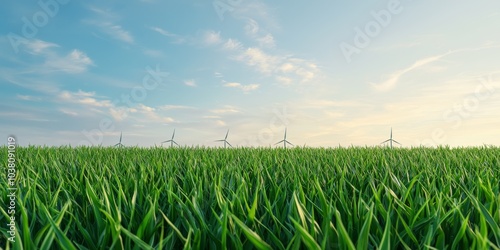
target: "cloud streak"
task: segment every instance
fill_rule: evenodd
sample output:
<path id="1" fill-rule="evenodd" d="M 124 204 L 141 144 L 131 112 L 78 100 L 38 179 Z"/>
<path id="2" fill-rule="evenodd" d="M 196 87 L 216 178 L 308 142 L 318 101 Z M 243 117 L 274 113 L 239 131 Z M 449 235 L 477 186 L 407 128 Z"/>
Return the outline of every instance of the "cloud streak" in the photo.
<path id="1" fill-rule="evenodd" d="M 186 42 L 188 40 L 185 37 L 174 33 L 172 33 L 159 27 L 150 27 L 150 29 L 162 35 L 171 39 L 174 44 L 181 44 Z"/>
<path id="2" fill-rule="evenodd" d="M 244 91 L 245 92 L 249 92 L 258 89 L 260 85 L 258 84 L 252 84 L 244 85 L 240 83 L 234 82 L 229 82 L 231 83 L 227 83 L 223 86 L 233 88 L 238 88 Z"/>
<path id="3" fill-rule="evenodd" d="M 48 70 L 53 71 L 59 71 L 71 74 L 76 74 L 85 72 L 88 68 L 88 67 L 93 65 L 93 61 L 83 52 L 79 50 L 75 49 L 63 57 L 53 56 L 49 58 L 44 64 Z"/>
<path id="4" fill-rule="evenodd" d="M 371 82 L 369 83 L 372 88 L 377 91 L 382 92 L 388 91 L 394 89 L 399 83 L 401 78 L 406 74 L 428 65 L 438 61 L 447 56 L 458 53 L 465 52 L 470 52 L 493 48 L 499 48 L 500 46 L 495 44 L 491 45 L 482 46 L 477 48 L 470 48 L 451 50 L 445 53 L 439 55 L 427 57 L 422 59 L 418 60 L 410 66 L 406 68 L 396 71 L 390 75 L 387 79 L 379 83 L 375 83 Z M 436 67 L 431 70 L 437 71 L 435 70 L 441 71 L 444 69 L 441 67 Z"/>
<path id="5" fill-rule="evenodd" d="M 186 80 L 184 81 L 184 85 L 191 87 L 195 87 L 199 86 L 197 85 L 195 80 L 191 79 L 190 80 Z"/>
<path id="6" fill-rule="evenodd" d="M 87 20 L 83 22 L 96 27 L 97 27 L 101 33 L 105 34 L 113 39 L 121 41 L 129 44 L 133 44 L 134 42 L 134 38 L 131 33 L 130 31 L 126 30 L 121 26 L 109 21 L 103 21 Z"/>
<path id="7" fill-rule="evenodd" d="M 439 60 L 445 56 L 450 54 L 452 52 L 449 52 L 441 55 L 433 56 L 418 60 L 415 63 L 408 67 L 401 70 L 399 70 L 391 74 L 390 75 L 388 79 L 380 83 L 370 83 L 373 89 L 377 90 L 378 91 L 388 91 L 396 87 L 397 83 L 398 84 L 401 77 L 409 72 L 413 71 L 426 65 L 430 64 Z"/>

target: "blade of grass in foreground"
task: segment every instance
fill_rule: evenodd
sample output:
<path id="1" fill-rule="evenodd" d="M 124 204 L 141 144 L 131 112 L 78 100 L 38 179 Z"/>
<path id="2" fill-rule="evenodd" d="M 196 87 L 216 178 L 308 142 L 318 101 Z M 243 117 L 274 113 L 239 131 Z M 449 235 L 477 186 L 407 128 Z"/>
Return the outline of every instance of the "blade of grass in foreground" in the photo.
<path id="1" fill-rule="evenodd" d="M 372 220 L 373 216 L 373 210 L 374 204 L 370 205 L 370 209 L 360 232 L 357 242 L 357 250 L 361 250 L 368 249 L 369 238 L 369 234 Z"/>
<path id="2" fill-rule="evenodd" d="M 266 249 L 272 249 L 270 245 L 263 241 L 259 235 L 249 228 L 240 220 L 235 216 L 231 214 L 231 217 L 242 230 L 243 232 L 256 248 L 263 250 Z"/>
<path id="3" fill-rule="evenodd" d="M 479 202 L 475 196 L 474 196 L 467 190 L 461 186 L 461 189 L 467 194 L 478 211 L 479 211 L 486 221 L 490 226 L 493 231 L 493 234 L 495 238 L 497 244 L 500 246 L 500 227 L 495 221 L 489 212 L 484 205 Z"/>
<path id="4" fill-rule="evenodd" d="M 57 238 L 60 245 L 63 249 L 74 250 L 76 250 L 76 248 L 68 237 L 63 233 L 59 227 L 59 225 L 61 222 L 63 217 L 71 203 L 69 200 L 63 207 L 60 213 L 55 221 L 51 218 L 50 214 L 45 206 L 41 205 L 43 206 L 41 208 L 46 215 L 46 217 L 50 224 L 53 232 Z M 52 240 L 54 237 L 52 235 L 51 240 L 47 242 L 48 246 L 50 247 Z M 42 247 L 42 249 L 46 249 L 44 248 Z"/>
<path id="5" fill-rule="evenodd" d="M 337 228 L 340 234 L 342 240 L 341 241 L 342 244 L 346 244 L 345 245 L 346 248 L 351 250 L 355 249 L 355 247 L 349 235 L 342 222 L 340 213 L 337 209 L 335 212 L 335 214 L 337 222 Z"/>
<path id="6" fill-rule="evenodd" d="M 143 249 L 145 249 L 152 250 L 153 248 L 143 241 L 138 237 L 126 229 L 122 227 L 121 228 L 120 227 L 121 231 L 122 232 L 128 237 L 131 239 L 139 246 Z"/>
<path id="7" fill-rule="evenodd" d="M 290 217 L 290 219 L 294 225 L 297 231 L 298 230 L 299 231 L 302 242 L 306 245 L 308 249 L 320 250 L 321 249 L 317 242 L 314 239 L 307 231 L 307 230 L 302 227 L 299 222 Z"/>
<path id="8" fill-rule="evenodd" d="M 163 216 L 166 221 L 172 228 L 180 238 L 183 242 L 186 242 L 187 240 L 182 234 L 178 228 L 172 223 L 164 213 L 160 210 L 160 212 Z"/>
<path id="9" fill-rule="evenodd" d="M 390 234 L 391 234 L 390 230 L 391 226 L 390 213 L 388 210 L 386 218 L 388 218 L 387 219 L 384 231 L 381 242 L 378 248 L 379 249 L 385 250 L 386 249 L 391 249 L 390 238 Z"/>

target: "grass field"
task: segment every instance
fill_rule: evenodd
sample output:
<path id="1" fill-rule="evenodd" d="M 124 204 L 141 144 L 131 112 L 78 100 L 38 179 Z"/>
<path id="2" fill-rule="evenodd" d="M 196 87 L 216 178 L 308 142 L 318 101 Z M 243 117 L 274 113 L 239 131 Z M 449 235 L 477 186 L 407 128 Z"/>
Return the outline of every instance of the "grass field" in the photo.
<path id="1" fill-rule="evenodd" d="M 361 148 L 314 149 L 308 148 L 278 149 L 262 148 L 246 149 L 180 148 L 68 148 L 25 147 L 16 149 L 17 168 L 16 243 L 7 242 L 7 189 L 3 188 L 1 192 L 0 216 L 1 244 L 6 249 L 146 249 L 305 249 L 420 249 L 424 248 L 449 249 L 500 249 L 500 147 L 415 149 Z M 0 149 L 1 162 L 7 162 L 7 147 Z M 4 173 L 0 185 L 7 188 L 7 180 Z"/>

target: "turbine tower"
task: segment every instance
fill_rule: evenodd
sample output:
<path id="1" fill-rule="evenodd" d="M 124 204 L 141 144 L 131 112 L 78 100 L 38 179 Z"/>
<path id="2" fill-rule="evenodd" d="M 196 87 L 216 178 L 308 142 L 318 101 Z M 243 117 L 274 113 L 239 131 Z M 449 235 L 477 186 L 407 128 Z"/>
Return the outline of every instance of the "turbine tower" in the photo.
<path id="1" fill-rule="evenodd" d="M 170 142 L 171 146 L 169 147 L 173 147 L 173 143 L 174 144 L 178 146 L 180 145 L 178 143 L 174 141 L 175 131 L 175 129 L 174 129 L 171 139 L 166 141 L 162 142 L 163 143 L 161 144 Z"/>
<path id="2" fill-rule="evenodd" d="M 228 135 L 229 131 L 229 128 L 224 139 L 220 140 L 216 140 L 216 142 L 224 142 L 224 147 L 225 149 L 228 144 L 231 148 L 232 146 L 227 140 Z"/>
<path id="3" fill-rule="evenodd" d="M 401 144 L 395 140 L 393 139 L 392 130 L 392 126 L 391 128 L 390 139 L 387 140 L 379 144 L 385 144 L 383 143 L 389 142 L 390 144 L 391 150 L 393 147 L 393 142 L 394 142 L 400 145 L 401 147 Z"/>
<path id="4" fill-rule="evenodd" d="M 122 133 L 121 131 L 119 142 L 113 146 L 116 147 L 123 147 L 125 146 L 121 143 L 122 141 Z"/>
<path id="5" fill-rule="evenodd" d="M 279 144 L 283 142 L 283 145 L 286 150 L 286 147 L 287 143 L 291 145 L 292 146 L 294 145 L 292 144 L 288 141 L 286 140 L 287 128 L 285 128 L 284 139 L 276 143 L 275 145 Z"/>

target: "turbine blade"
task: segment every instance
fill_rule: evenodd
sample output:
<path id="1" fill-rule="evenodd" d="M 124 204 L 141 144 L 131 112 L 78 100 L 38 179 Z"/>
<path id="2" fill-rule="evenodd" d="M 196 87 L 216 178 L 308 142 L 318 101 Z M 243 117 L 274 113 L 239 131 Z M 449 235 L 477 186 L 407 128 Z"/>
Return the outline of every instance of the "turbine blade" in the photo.
<path id="1" fill-rule="evenodd" d="M 175 130 L 174 128 L 173 134 L 171 139 L 173 140 L 175 135 Z"/>
<path id="2" fill-rule="evenodd" d="M 174 143 L 178 146 L 181 146 L 179 144 L 174 141 L 172 142 Z"/>
<path id="3" fill-rule="evenodd" d="M 273 145 L 279 144 L 285 141 L 283 140 L 282 140 L 278 142 Z"/>
<path id="4" fill-rule="evenodd" d="M 226 134 L 225 139 L 227 139 L 229 131 L 229 128 Z"/>
<path id="5" fill-rule="evenodd" d="M 287 128 L 285 128 L 284 139 L 285 140 L 286 140 Z"/>
<path id="6" fill-rule="evenodd" d="M 230 143 L 226 141 L 229 146 L 233 147 Z"/>
<path id="7" fill-rule="evenodd" d="M 394 142 L 400 145 L 402 144 L 400 143 L 395 140 L 391 140 Z"/>
<path id="8" fill-rule="evenodd" d="M 389 139 L 380 143 L 381 144 L 391 141 L 391 139 Z"/>

